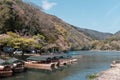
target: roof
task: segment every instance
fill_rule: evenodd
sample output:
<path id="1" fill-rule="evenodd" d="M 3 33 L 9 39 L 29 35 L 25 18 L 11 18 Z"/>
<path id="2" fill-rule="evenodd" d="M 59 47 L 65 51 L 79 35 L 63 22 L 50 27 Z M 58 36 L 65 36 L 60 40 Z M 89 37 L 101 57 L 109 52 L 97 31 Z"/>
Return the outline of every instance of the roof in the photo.
<path id="1" fill-rule="evenodd" d="M 42 56 L 31 56 L 28 58 L 27 59 L 27 60 L 40 61 L 45 61 L 49 59 L 52 59 L 54 57 L 52 56 L 44 55 Z"/>
<path id="2" fill-rule="evenodd" d="M 63 58 L 67 58 L 67 54 L 56 54 L 53 56 L 59 59 Z"/>
<path id="3" fill-rule="evenodd" d="M 17 62 L 21 62 L 23 61 L 15 58 L 12 58 L 6 61 L 6 62 L 10 64 Z"/>
<path id="4" fill-rule="evenodd" d="M 27 60 L 40 61 L 45 61 L 57 58 L 57 59 L 66 58 L 67 58 L 67 55 L 65 54 L 55 54 L 53 55 L 48 55 L 36 56 L 31 56 L 28 58 L 27 59 Z"/>

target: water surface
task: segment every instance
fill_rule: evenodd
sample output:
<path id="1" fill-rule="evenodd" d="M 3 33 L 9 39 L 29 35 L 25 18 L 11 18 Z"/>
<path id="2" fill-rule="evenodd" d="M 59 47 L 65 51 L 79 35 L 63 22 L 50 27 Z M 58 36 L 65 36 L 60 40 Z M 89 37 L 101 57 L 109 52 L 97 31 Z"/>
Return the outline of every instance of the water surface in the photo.
<path id="1" fill-rule="evenodd" d="M 97 73 L 99 72 L 107 69 L 110 68 L 110 63 L 114 60 L 119 59 L 120 61 L 120 52 L 105 52 L 89 51 L 73 51 L 68 53 L 71 55 L 82 55 L 82 58 L 78 61 L 79 62 L 72 65 L 68 66 L 63 69 L 58 70 L 53 72 L 44 71 L 36 70 L 30 70 L 26 72 L 18 74 L 12 77 L 8 78 L 1 79 L 4 80 L 87 80 L 87 76 L 90 74 Z"/>

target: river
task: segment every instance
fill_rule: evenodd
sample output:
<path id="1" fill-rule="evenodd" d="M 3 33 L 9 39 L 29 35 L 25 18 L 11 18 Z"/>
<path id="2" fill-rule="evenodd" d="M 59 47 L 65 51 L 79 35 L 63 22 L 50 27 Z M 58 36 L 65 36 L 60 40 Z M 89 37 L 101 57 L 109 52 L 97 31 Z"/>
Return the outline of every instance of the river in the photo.
<path id="1" fill-rule="evenodd" d="M 87 80 L 87 76 L 94 73 L 98 73 L 99 72 L 107 69 L 110 68 L 110 65 L 112 61 L 118 59 L 120 60 L 120 52 L 112 52 L 114 51 L 110 52 L 104 51 L 99 52 L 95 51 L 72 51 L 67 54 L 74 55 L 81 55 L 82 57 L 83 58 L 79 58 L 81 59 L 77 61 L 79 62 L 72 65 L 68 66 L 63 69 L 52 72 L 45 71 L 35 70 L 30 70 L 23 73 L 17 74 L 12 77 L 1 79 L 0 80 Z"/>

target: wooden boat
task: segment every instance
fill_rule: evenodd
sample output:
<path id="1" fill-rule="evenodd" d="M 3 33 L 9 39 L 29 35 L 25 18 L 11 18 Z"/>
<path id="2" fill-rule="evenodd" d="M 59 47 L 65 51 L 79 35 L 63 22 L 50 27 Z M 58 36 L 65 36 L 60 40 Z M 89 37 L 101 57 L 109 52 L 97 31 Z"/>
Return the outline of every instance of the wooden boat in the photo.
<path id="1" fill-rule="evenodd" d="M 4 62 L 1 58 L 0 61 L 0 77 L 8 77 L 12 76 L 13 71 L 12 70 L 10 66 L 4 64 L 5 60 Z"/>
<path id="2" fill-rule="evenodd" d="M 49 63 L 47 64 L 43 63 L 45 64 L 42 63 L 30 61 L 31 62 L 25 62 L 25 67 L 28 68 L 37 69 L 50 70 L 51 71 L 56 69 L 55 64 L 57 63 Z"/>
<path id="3" fill-rule="evenodd" d="M 11 66 L 1 66 L 0 64 L 0 77 L 8 77 L 12 76 L 12 72 L 13 73 L 10 67 Z"/>
<path id="4" fill-rule="evenodd" d="M 14 58 L 12 58 L 6 61 L 6 63 L 8 63 L 11 67 L 14 73 L 15 72 L 23 72 L 24 70 L 24 62 L 21 60 Z"/>
<path id="5" fill-rule="evenodd" d="M 60 66 L 66 66 L 71 64 L 71 61 L 68 59 L 61 59 L 59 60 L 60 62 Z"/>
<path id="6" fill-rule="evenodd" d="M 64 66 L 69 65 L 75 62 L 77 62 L 77 59 L 72 58 L 66 54 L 62 53 L 63 54 L 55 54 L 54 57 L 55 57 L 59 60 L 60 64 L 60 66 Z"/>
<path id="7" fill-rule="evenodd" d="M 71 63 L 74 63 L 75 61 L 75 63 L 79 60 L 72 58 L 74 59 L 70 59 Z"/>
<path id="8" fill-rule="evenodd" d="M 73 61 L 77 61 L 76 60 L 75 58 L 74 60 L 69 57 L 65 54 L 54 54 L 50 55 L 46 55 L 36 56 L 32 56 L 26 59 L 28 60 L 25 62 L 25 67 L 28 68 L 43 69 L 48 70 L 52 70 L 57 69 L 61 66 L 70 65 Z"/>
<path id="9" fill-rule="evenodd" d="M 28 58 L 27 57 L 27 61 L 25 61 L 25 67 L 28 68 L 41 69 L 46 70 L 50 70 L 51 71 L 57 69 L 59 66 L 59 62 L 55 60 L 56 59 L 52 56 L 46 55 L 42 55 L 44 56 L 32 56 Z"/>

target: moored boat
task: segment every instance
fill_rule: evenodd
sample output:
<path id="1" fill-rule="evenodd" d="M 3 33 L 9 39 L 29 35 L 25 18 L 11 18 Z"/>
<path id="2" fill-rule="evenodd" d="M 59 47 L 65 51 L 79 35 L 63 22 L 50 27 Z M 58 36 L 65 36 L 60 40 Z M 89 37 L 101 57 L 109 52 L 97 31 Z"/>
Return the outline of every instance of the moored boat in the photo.
<path id="1" fill-rule="evenodd" d="M 55 54 L 54 56 L 59 60 L 60 64 L 60 66 L 64 66 L 69 65 L 75 62 L 77 62 L 77 59 L 71 58 L 71 56 L 66 55 L 68 54 L 61 53 L 63 54 Z"/>
<path id="2" fill-rule="evenodd" d="M 42 56 L 32 56 L 28 58 L 27 57 L 27 61 L 25 61 L 25 67 L 28 68 L 41 69 L 46 70 L 50 70 L 51 71 L 57 69 L 59 65 L 59 62 L 57 61 L 56 60 L 53 56 L 48 55 L 44 55 Z"/>
<path id="3" fill-rule="evenodd" d="M 12 76 L 13 71 L 12 70 L 10 66 L 3 64 L 6 62 L 4 60 L 0 59 L 0 77 L 8 77 Z"/>
<path id="4" fill-rule="evenodd" d="M 24 70 L 24 62 L 21 60 L 14 58 L 12 58 L 6 61 L 6 63 L 8 63 L 11 67 L 14 73 L 15 72 L 23 72 Z"/>
<path id="5" fill-rule="evenodd" d="M 52 70 L 60 68 L 58 67 L 69 65 L 78 60 L 76 59 L 70 59 L 72 58 L 66 55 L 68 54 L 51 54 L 53 55 L 48 55 L 34 56 L 30 56 L 29 59 L 28 57 L 26 62 L 25 60 L 25 67 L 28 68 L 43 69 L 48 70 Z"/>

